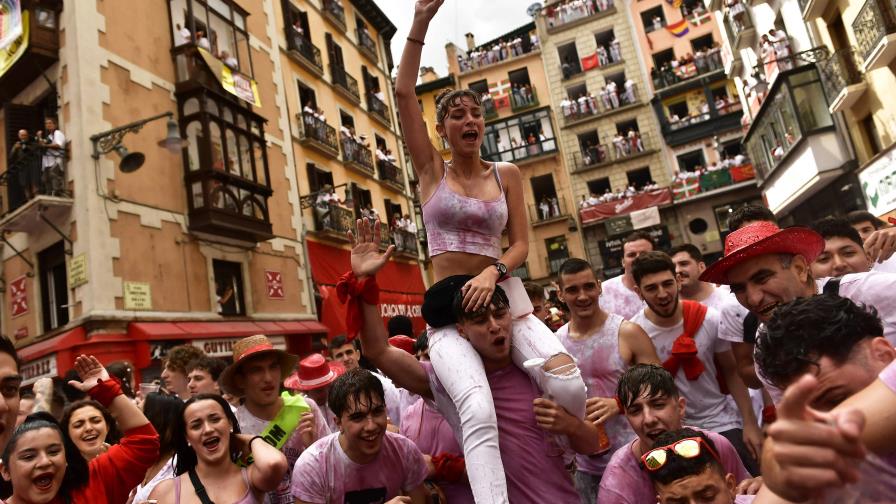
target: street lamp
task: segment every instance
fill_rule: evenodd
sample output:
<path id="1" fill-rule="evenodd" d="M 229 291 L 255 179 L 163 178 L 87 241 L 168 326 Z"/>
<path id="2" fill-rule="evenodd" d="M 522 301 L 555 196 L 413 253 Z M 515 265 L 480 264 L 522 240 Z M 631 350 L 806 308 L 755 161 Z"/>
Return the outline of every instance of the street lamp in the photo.
<path id="1" fill-rule="evenodd" d="M 137 121 L 90 136 L 93 147 L 92 157 L 98 160 L 101 155 L 114 151 L 121 157 L 119 168 L 124 173 L 134 172 L 142 166 L 145 161 L 145 155 L 140 152 L 129 152 L 121 143 L 123 138 L 129 133 L 137 133 L 148 123 L 162 118 L 167 117 L 167 136 L 158 142 L 159 146 L 167 149 L 173 153 L 178 152 L 189 145 L 189 141 L 180 137 L 178 125 L 173 119 L 173 112 L 167 112 Z"/>

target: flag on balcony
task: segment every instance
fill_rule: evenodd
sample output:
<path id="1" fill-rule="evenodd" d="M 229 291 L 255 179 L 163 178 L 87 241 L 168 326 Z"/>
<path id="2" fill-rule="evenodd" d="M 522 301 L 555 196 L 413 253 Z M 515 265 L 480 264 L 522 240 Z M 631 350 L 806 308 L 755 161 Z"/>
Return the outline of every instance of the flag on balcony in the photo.
<path id="1" fill-rule="evenodd" d="M 585 57 L 581 59 L 581 68 L 585 71 L 595 68 L 600 64 L 598 59 L 597 52 L 593 54 Z"/>
<path id="2" fill-rule="evenodd" d="M 689 29 L 688 24 L 686 19 L 683 19 L 678 22 L 666 25 L 665 29 L 675 36 L 680 38 L 684 36 L 689 33 Z"/>
<path id="3" fill-rule="evenodd" d="M 489 83 L 489 94 L 492 96 L 495 108 L 502 108 L 510 106 L 510 101 L 509 94 L 511 87 L 509 79 L 505 79 L 494 83 Z"/>
<path id="4" fill-rule="evenodd" d="M 696 25 L 694 26 L 699 26 L 710 21 L 713 15 L 709 12 L 704 12 L 702 13 L 693 15 L 690 19 L 691 24 Z"/>

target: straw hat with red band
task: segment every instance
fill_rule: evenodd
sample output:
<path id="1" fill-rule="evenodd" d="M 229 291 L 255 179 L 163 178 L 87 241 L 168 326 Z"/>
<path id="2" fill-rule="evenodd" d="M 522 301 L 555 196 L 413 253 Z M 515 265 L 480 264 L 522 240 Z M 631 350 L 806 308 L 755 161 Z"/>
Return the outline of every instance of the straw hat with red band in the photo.
<path id="1" fill-rule="evenodd" d="M 281 350 L 274 348 L 270 340 L 265 335 L 254 335 L 242 339 L 233 344 L 232 350 L 233 362 L 221 374 L 219 380 L 221 385 L 226 392 L 239 397 L 244 396 L 244 391 L 235 384 L 234 375 L 245 362 L 257 356 L 275 355 L 279 360 L 281 371 L 281 381 L 292 373 L 295 367 L 298 357 Z"/>
<path id="2" fill-rule="evenodd" d="M 725 256 L 707 268 L 700 276 L 700 281 L 722 284 L 729 284 L 728 274 L 731 269 L 749 259 L 769 254 L 790 254 L 803 256 L 808 263 L 813 263 L 823 250 L 825 243 L 821 235 L 810 229 L 801 227 L 793 227 L 782 229 L 770 222 L 757 222 L 738 229 L 727 236 L 725 242 Z"/>
<path id="3" fill-rule="evenodd" d="M 307 391 L 313 390 L 324 387 L 330 384 L 345 372 L 344 368 L 341 364 L 332 361 L 328 362 L 322 355 L 316 353 L 302 359 L 299 363 L 299 369 L 284 380 L 284 386 L 292 390 Z"/>

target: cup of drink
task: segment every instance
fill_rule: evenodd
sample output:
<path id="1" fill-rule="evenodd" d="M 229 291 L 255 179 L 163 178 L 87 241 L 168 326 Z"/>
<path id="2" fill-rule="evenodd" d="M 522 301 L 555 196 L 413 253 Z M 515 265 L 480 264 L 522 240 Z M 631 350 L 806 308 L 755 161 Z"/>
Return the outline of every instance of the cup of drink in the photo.
<path id="1" fill-rule="evenodd" d="M 145 398 L 148 394 L 152 393 L 159 392 L 160 388 L 160 384 L 156 383 L 139 383 L 139 389 L 141 396 Z"/>

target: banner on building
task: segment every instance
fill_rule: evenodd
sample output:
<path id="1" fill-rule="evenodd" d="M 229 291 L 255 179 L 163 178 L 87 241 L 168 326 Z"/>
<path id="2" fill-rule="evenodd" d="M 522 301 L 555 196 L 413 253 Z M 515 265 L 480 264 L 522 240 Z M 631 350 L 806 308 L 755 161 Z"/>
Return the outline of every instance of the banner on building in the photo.
<path id="1" fill-rule="evenodd" d="M 0 0 L 0 50 L 4 50 L 12 43 L 23 34 L 23 21 L 20 0 Z"/>
<path id="2" fill-rule="evenodd" d="M 598 56 L 596 52 L 589 56 L 583 57 L 581 60 L 581 67 L 583 71 L 586 71 L 597 67 L 599 64 Z"/>
<path id="3" fill-rule="evenodd" d="M 13 318 L 26 314 L 29 310 L 27 298 L 27 276 L 24 275 L 17 278 L 9 283 L 10 301 L 10 311 Z"/>
<path id="4" fill-rule="evenodd" d="M 866 201 L 869 212 L 876 216 L 880 216 L 896 209 L 896 148 L 891 148 L 890 150 L 880 155 L 858 174 L 859 181 Z"/>
<path id="5" fill-rule="evenodd" d="M 689 33 L 689 29 L 688 24 L 686 19 L 683 19 L 678 22 L 666 25 L 666 30 L 676 37 L 680 38 L 683 37 Z"/>
<path id="6" fill-rule="evenodd" d="M 580 214 L 582 224 L 585 225 L 605 219 L 622 215 L 629 214 L 635 211 L 668 204 L 672 203 L 672 195 L 668 188 L 664 188 L 658 190 L 639 193 L 631 197 L 599 204 L 581 209 Z"/>
<path id="7" fill-rule="evenodd" d="M 256 81 L 236 71 L 232 70 L 228 67 L 220 60 L 204 49 L 198 48 L 199 53 L 211 72 L 219 81 L 224 90 L 257 107 L 261 106 L 260 98 L 257 87 Z"/>
<path id="8" fill-rule="evenodd" d="M 21 33 L 15 37 L 6 45 L 0 45 L 0 76 L 4 75 L 24 54 L 28 46 L 29 40 L 29 32 L 28 23 L 29 13 L 26 11 L 22 13 L 20 23 Z M 6 0 L 0 0 L 1 3 Z"/>
<path id="9" fill-rule="evenodd" d="M 508 78 L 495 83 L 489 83 L 489 93 L 493 100 L 496 109 L 504 108 L 510 106 L 510 99 L 509 95 L 511 88 L 511 84 Z"/>
<path id="10" fill-rule="evenodd" d="M 276 299 L 280 300 L 284 299 L 284 287 L 281 272 L 277 271 L 265 270 L 265 277 L 268 295 L 269 299 Z"/>

